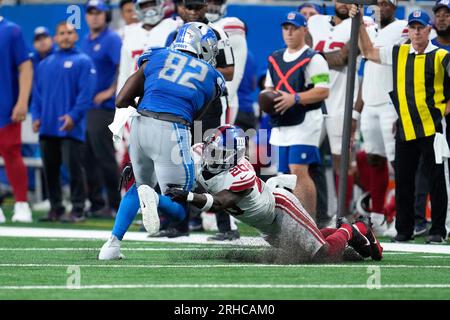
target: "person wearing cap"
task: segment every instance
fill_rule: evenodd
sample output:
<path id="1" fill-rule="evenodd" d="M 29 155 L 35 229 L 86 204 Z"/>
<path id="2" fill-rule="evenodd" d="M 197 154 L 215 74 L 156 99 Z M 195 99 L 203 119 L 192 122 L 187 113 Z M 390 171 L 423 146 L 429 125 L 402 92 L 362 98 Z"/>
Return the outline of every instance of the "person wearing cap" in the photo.
<path id="1" fill-rule="evenodd" d="M 311 16 L 322 14 L 322 11 L 318 5 L 314 3 L 309 2 L 305 2 L 298 7 L 298 12 L 300 12 L 308 21 Z"/>
<path id="2" fill-rule="evenodd" d="M 438 36 L 432 40 L 432 43 L 437 46 L 450 52 L 450 0 L 437 0 L 435 6 L 433 7 L 433 11 L 435 18 L 434 24 L 434 28 Z"/>
<path id="3" fill-rule="evenodd" d="M 278 171 L 284 173 L 290 173 L 298 176 L 294 192 L 309 213 L 315 216 L 316 210 L 316 191 L 314 183 L 309 174 L 308 170 L 310 165 L 320 163 L 319 144 L 323 121 L 323 117 L 321 108 L 329 93 L 329 68 L 324 58 L 317 52 L 311 49 L 305 42 L 305 37 L 308 31 L 306 18 L 298 12 L 289 12 L 282 23 L 282 36 L 287 48 L 278 50 L 272 53 L 269 58 L 269 67 L 267 72 L 265 85 L 266 89 L 277 90 L 281 95 L 275 99 L 275 106 L 276 114 L 271 116 L 272 127 L 270 143 L 279 147 L 279 154 Z"/>
<path id="4" fill-rule="evenodd" d="M 121 47 L 122 43 L 118 34 L 109 27 L 110 9 L 103 0 L 89 0 L 86 5 L 86 20 L 89 27 L 89 32 L 81 42 L 82 51 L 88 55 L 94 62 L 97 73 L 96 87 L 93 102 L 93 107 L 88 111 L 86 119 L 87 127 L 85 161 L 85 168 L 87 177 L 88 197 L 91 203 L 90 213 L 92 216 L 113 217 L 119 206 L 121 197 L 117 185 L 119 178 L 119 170 L 115 155 L 115 151 L 111 132 L 107 126 L 113 121 L 115 110 L 115 96 L 117 84 L 117 72 L 119 67 Z M 107 198 L 106 202 L 102 190 L 106 190 Z"/>
<path id="5" fill-rule="evenodd" d="M 24 164 L 21 152 L 21 122 L 25 120 L 27 115 L 29 98 L 32 86 L 33 72 L 33 67 L 21 28 L 16 24 L 0 16 L 0 55 L 2 60 L 0 65 L 0 156 L 4 158 L 6 173 L 12 188 L 15 200 L 14 209 L 13 222 L 32 222 L 32 216 L 30 208 L 27 202 L 28 176 L 26 168 Z M 0 223 L 5 222 L 5 217 L 0 207 Z"/>
<path id="6" fill-rule="evenodd" d="M 31 107 L 33 132 L 39 132 L 39 139 L 51 209 L 40 221 L 56 221 L 63 218 L 68 222 L 77 222 L 84 219 L 84 211 L 86 196 L 82 157 L 86 131 L 86 112 L 91 107 L 96 78 L 94 65 L 91 59 L 75 47 L 78 37 L 75 27 L 64 20 L 56 26 L 55 39 L 59 49 L 39 63 L 36 82 L 33 88 L 33 98 Z M 63 163 L 70 173 L 70 192 L 72 207 L 69 216 L 63 217 L 65 210 L 62 200 L 62 193 L 60 181 L 60 167 Z"/>
<path id="7" fill-rule="evenodd" d="M 390 95 L 394 106 L 399 116 L 396 127 L 395 154 L 395 191 L 397 211 L 396 224 L 397 235 L 392 240 L 398 242 L 405 242 L 413 239 L 414 223 L 414 181 L 420 157 L 423 157 L 424 170 L 428 173 L 431 201 L 432 215 L 432 223 L 426 243 L 445 243 L 447 234 L 445 224 L 448 201 L 447 179 L 445 174 L 448 164 L 445 160 L 450 152 L 443 131 L 443 117 L 450 112 L 450 55 L 447 51 L 432 44 L 429 37 L 432 28 L 429 15 L 425 11 L 417 10 L 411 13 L 408 18 L 408 30 L 411 43 L 407 44 L 386 46 L 377 48 L 373 46 L 362 23 L 360 29 L 360 47 L 366 59 L 379 63 L 392 66 L 393 78 L 393 85 Z M 352 5 L 351 15 L 355 16 L 359 9 L 356 5 Z"/>
<path id="8" fill-rule="evenodd" d="M 53 40 L 48 29 L 42 26 L 38 26 L 40 27 L 35 28 L 33 42 L 34 52 L 32 52 L 31 57 L 34 67 L 34 71 L 36 71 L 38 65 L 40 61 L 41 61 L 45 58 L 55 50 Z"/>
<path id="9" fill-rule="evenodd" d="M 359 168 L 366 164 L 368 187 L 367 191 L 371 200 L 370 214 L 376 236 L 395 236 L 395 229 L 393 224 L 388 224 L 384 212 L 385 197 L 389 182 L 388 161 L 392 163 L 395 159 L 395 137 L 392 131 L 393 124 L 397 121 L 398 117 L 391 100 L 389 93 L 393 81 L 391 67 L 370 61 L 366 61 L 364 65 L 364 76 L 362 84 L 362 99 L 364 103 L 355 105 L 355 111 L 361 114 L 361 132 L 364 138 L 363 149 L 366 155 L 364 164 L 360 154 L 357 158 Z M 380 11 L 380 28 L 371 40 L 375 47 L 401 44 L 408 40 L 408 34 L 407 21 L 396 19 L 397 0 L 378 0 L 377 5 Z M 352 120 L 356 128 L 357 118 Z"/>

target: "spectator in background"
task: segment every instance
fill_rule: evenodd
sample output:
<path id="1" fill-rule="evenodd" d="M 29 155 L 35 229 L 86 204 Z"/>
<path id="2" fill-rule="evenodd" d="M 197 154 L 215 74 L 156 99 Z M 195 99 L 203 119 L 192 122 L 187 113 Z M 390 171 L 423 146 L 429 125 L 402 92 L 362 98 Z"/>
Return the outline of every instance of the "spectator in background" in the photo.
<path id="1" fill-rule="evenodd" d="M 29 54 L 22 32 L 19 26 L 0 16 L 0 55 L 2 60 L 0 64 L 0 156 L 4 158 L 6 173 L 9 181 L 11 185 L 15 199 L 14 209 L 13 222 L 32 222 L 32 216 L 30 208 L 27 202 L 28 179 L 27 172 L 21 153 L 21 122 L 25 120 L 27 115 L 29 98 L 32 85 L 33 73 L 32 61 L 30 61 Z M 6 222 L 3 212 L 0 207 L 0 223 Z"/>
<path id="2" fill-rule="evenodd" d="M 322 14 L 322 10 L 321 9 L 317 4 L 306 2 L 299 6 L 298 10 L 308 21 L 309 19 L 309 18 L 315 15 Z"/>
<path id="3" fill-rule="evenodd" d="M 93 60 L 97 73 L 97 80 L 93 102 L 93 108 L 87 112 L 87 127 L 85 161 L 85 168 L 87 177 L 88 195 L 91 205 L 89 212 L 93 217 L 112 217 L 116 214 L 121 198 L 118 188 L 119 178 L 119 170 L 115 155 L 115 151 L 111 132 L 107 126 L 114 120 L 115 106 L 115 98 L 118 70 L 120 60 L 121 40 L 118 34 L 109 28 L 110 14 L 109 7 L 101 0 L 90 0 L 86 6 L 86 20 L 90 30 L 89 34 L 82 40 L 81 49 Z M 107 206 L 102 192 L 106 189 L 108 202 Z"/>
<path id="4" fill-rule="evenodd" d="M 55 50 L 53 41 L 49 31 L 46 27 L 40 26 L 34 29 L 34 36 L 33 43 L 34 51 L 30 55 L 35 73 L 34 72 L 34 77 L 36 77 L 36 70 L 40 62 L 49 55 L 53 53 Z"/>
<path id="5" fill-rule="evenodd" d="M 65 22 L 57 24 L 55 39 L 59 49 L 53 54 L 39 64 L 36 83 L 33 89 L 33 101 L 31 109 L 33 120 L 33 132 L 39 132 L 39 136 L 45 176 L 51 208 L 47 216 L 41 221 L 59 221 L 65 211 L 62 201 L 62 192 L 60 182 L 60 168 L 62 163 L 68 168 L 70 175 L 70 184 L 71 200 L 73 207 L 69 216 L 64 220 L 68 222 L 76 222 L 84 220 L 84 210 L 86 194 L 84 176 L 82 164 L 83 142 L 85 141 L 85 119 L 86 111 L 91 107 L 93 94 L 95 87 L 95 70 L 91 59 L 74 47 L 78 39 L 77 32 L 73 26 Z"/>
<path id="6" fill-rule="evenodd" d="M 133 0 L 120 0 L 119 5 L 121 18 L 124 25 L 120 28 L 117 32 L 123 41 L 124 35 L 124 31 L 125 27 L 131 24 L 139 22 L 138 18 L 137 17 Z"/>

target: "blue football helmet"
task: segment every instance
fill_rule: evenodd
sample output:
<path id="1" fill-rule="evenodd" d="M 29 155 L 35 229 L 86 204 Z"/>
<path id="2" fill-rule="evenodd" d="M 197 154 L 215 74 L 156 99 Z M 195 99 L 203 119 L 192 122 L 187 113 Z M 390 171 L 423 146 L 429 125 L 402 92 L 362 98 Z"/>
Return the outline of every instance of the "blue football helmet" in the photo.
<path id="1" fill-rule="evenodd" d="M 213 133 L 206 138 L 202 154 L 203 166 L 207 171 L 216 174 L 228 170 L 238 164 L 245 156 L 247 140 L 243 130 L 237 126 L 225 125 L 215 129 Z"/>
<path id="2" fill-rule="evenodd" d="M 158 24 L 164 17 L 164 12 L 165 0 L 133 0 L 135 7 L 136 13 L 139 20 L 145 24 L 151 25 L 153 26 Z"/>
<path id="3" fill-rule="evenodd" d="M 174 41 L 170 47 L 175 50 L 186 51 L 195 54 L 199 58 L 207 62 L 215 67 L 216 63 L 216 56 L 218 52 L 217 38 L 213 30 L 204 23 L 196 22 L 187 23 L 180 28 Z"/>

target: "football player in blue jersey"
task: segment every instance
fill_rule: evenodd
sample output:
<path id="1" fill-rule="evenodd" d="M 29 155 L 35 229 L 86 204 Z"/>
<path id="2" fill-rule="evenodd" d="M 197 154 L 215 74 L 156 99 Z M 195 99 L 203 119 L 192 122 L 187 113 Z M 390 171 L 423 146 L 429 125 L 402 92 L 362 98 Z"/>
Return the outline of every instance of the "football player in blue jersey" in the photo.
<path id="1" fill-rule="evenodd" d="M 191 137 L 189 128 L 197 117 L 206 110 L 209 103 L 221 95 L 225 89 L 225 79 L 214 67 L 217 53 L 217 38 L 214 33 L 206 24 L 195 22 L 183 25 L 175 40 L 169 48 L 153 48 L 142 55 L 138 62 L 139 70 L 128 79 L 116 99 L 116 105 L 119 109 L 134 105 L 141 116 L 133 119 L 130 142 L 130 153 L 136 184 L 130 188 L 122 200 L 110 239 L 103 246 L 98 257 L 102 260 L 119 259 L 123 257 L 120 253 L 120 241 L 136 215 L 140 205 L 143 218 L 143 225 L 150 234 L 156 233 L 159 229 L 158 211 L 180 220 L 184 219 L 186 212 L 185 207 L 173 201 L 168 196 L 158 195 L 153 189 L 158 182 L 163 195 L 169 185 L 177 185 L 189 192 L 193 186 L 195 178 L 193 164 L 190 153 Z M 136 106 L 135 100 L 139 96 L 139 101 Z M 140 196 L 137 202 L 136 192 Z"/>

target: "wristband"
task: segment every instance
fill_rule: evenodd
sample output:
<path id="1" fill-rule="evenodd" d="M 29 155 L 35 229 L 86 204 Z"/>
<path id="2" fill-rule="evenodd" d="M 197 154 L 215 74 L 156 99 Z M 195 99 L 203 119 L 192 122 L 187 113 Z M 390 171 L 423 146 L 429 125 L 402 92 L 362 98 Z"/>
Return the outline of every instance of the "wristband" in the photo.
<path id="1" fill-rule="evenodd" d="M 202 211 L 206 211 L 206 212 L 212 207 L 214 200 L 213 196 L 209 194 L 206 193 L 202 194 L 206 197 L 207 201 L 205 205 L 201 208 L 199 209 Z"/>
<path id="2" fill-rule="evenodd" d="M 188 202 L 192 202 L 194 198 L 194 194 L 191 192 L 189 192 L 187 196 L 187 197 L 186 201 Z"/>
<path id="3" fill-rule="evenodd" d="M 358 121 L 360 120 L 361 114 L 361 113 L 354 109 L 353 108 L 352 115 L 352 119 Z"/>
<path id="4" fill-rule="evenodd" d="M 299 105 L 301 100 L 301 99 L 298 93 L 295 93 L 294 96 L 295 100 L 295 104 Z"/>

